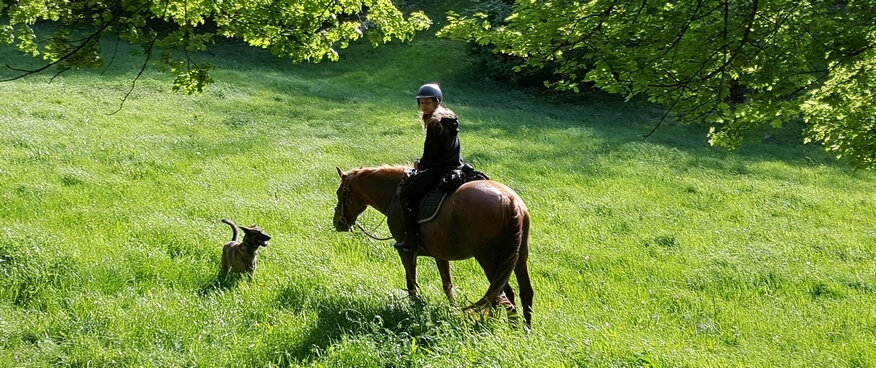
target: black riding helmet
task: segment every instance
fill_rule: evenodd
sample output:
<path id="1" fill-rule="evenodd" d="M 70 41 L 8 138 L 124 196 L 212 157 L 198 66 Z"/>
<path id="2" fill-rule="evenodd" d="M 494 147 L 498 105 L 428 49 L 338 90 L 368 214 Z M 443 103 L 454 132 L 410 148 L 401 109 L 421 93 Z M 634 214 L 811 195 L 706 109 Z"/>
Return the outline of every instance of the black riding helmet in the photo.
<path id="1" fill-rule="evenodd" d="M 443 95 L 440 88 L 437 84 L 423 84 L 418 90 L 417 95 L 417 99 L 424 98 L 436 98 L 440 103 L 443 99 Z"/>

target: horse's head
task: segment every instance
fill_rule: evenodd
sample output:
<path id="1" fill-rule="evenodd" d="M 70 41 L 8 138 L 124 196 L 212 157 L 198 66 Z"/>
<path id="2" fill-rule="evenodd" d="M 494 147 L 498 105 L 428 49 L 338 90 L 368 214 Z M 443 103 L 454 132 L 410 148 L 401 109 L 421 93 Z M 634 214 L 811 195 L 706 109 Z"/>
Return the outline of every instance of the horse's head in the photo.
<path id="1" fill-rule="evenodd" d="M 351 231 L 358 217 L 367 207 L 365 201 L 356 192 L 354 188 L 354 180 L 356 176 L 350 173 L 343 172 L 338 168 L 336 168 L 341 180 L 340 186 L 337 190 L 338 201 L 334 211 L 333 223 L 337 231 Z"/>

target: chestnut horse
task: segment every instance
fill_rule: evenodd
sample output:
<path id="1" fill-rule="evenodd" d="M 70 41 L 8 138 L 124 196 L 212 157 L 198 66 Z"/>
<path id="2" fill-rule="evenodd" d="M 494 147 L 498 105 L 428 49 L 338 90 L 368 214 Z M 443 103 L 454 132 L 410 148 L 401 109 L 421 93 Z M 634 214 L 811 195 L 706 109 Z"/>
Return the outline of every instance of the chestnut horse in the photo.
<path id="1" fill-rule="evenodd" d="M 436 261 L 445 294 L 452 304 L 455 300 L 449 261 L 466 259 L 474 257 L 483 269 L 490 283 L 484 297 L 466 309 L 478 309 L 501 304 L 511 313 L 515 312 L 515 294 L 508 282 L 512 271 L 516 274 L 526 327 L 531 326 L 533 292 L 528 267 L 530 217 L 527 208 L 522 199 L 511 189 L 500 183 L 488 180 L 476 180 L 464 184 L 446 197 L 435 219 L 420 225 L 422 246 L 418 251 L 398 251 L 405 270 L 408 293 L 414 297 L 419 295 L 419 288 L 416 277 L 416 259 L 418 255 L 432 256 Z M 404 239 L 404 226 L 400 206 L 396 194 L 397 188 L 405 175 L 405 166 L 382 166 L 375 168 L 361 168 L 344 172 L 337 167 L 341 180 L 337 193 L 338 200 L 333 219 L 336 231 L 351 231 L 359 215 L 369 206 L 387 216 L 387 224 L 394 238 L 398 240 Z"/>

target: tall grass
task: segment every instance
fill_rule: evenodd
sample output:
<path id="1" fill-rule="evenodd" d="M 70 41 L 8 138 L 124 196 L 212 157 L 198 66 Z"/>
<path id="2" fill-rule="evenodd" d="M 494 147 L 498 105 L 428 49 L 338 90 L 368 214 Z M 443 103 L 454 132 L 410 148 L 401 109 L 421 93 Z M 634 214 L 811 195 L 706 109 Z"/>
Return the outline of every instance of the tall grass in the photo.
<path id="1" fill-rule="evenodd" d="M 140 60 L 119 56 L 106 73 L 88 72 L 33 77 L 0 84 L 0 311 L 0 366 L 59 366 L 438 366 L 875 366 L 876 333 L 876 205 L 873 172 L 854 171 L 800 141 L 799 127 L 789 127 L 730 152 L 708 147 L 701 129 L 667 123 L 643 141 L 662 113 L 644 103 L 622 101 L 595 93 L 572 101 L 530 95 L 484 80 L 465 58 L 462 45 L 425 36 L 414 43 L 377 49 L 353 47 L 338 64 L 294 65 L 260 51 L 229 43 L 199 57 L 214 62 L 216 84 L 200 97 L 172 94 L 168 76 L 148 71 L 116 114 Z M 419 259 L 423 301 L 407 299 L 401 265 L 389 242 L 373 241 L 359 233 L 335 233 L 330 222 L 338 180 L 335 168 L 411 163 L 418 156 L 422 138 L 412 94 L 421 83 L 439 81 L 447 92 L 447 105 L 461 116 L 464 157 L 482 171 L 518 190 L 530 208 L 533 221 L 531 266 L 536 293 L 533 332 L 508 326 L 504 317 L 485 319 L 463 315 L 446 303 L 431 259 Z M 221 245 L 231 237 L 223 217 L 265 228 L 275 239 L 261 253 L 255 278 L 225 285 L 216 281 Z M 453 263 L 461 305 L 479 299 L 488 285 L 474 260 Z M 380 215 L 369 209 L 360 220 L 380 234 L 387 231 Z M 8 49 L 0 49 L 2 59 L 25 64 Z"/>

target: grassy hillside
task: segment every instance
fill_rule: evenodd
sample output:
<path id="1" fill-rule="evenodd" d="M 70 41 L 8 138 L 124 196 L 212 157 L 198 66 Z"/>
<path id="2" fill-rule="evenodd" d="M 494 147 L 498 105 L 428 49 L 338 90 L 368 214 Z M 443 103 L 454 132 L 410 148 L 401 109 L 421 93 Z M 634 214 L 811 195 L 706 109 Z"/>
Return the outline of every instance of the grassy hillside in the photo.
<path id="1" fill-rule="evenodd" d="M 200 97 L 172 94 L 168 75 L 148 71 L 116 114 L 140 61 L 122 51 L 108 71 L 33 77 L 0 84 L 0 348 L 0 366 L 327 366 L 463 366 L 863 366 L 876 366 L 876 275 L 876 174 L 853 170 L 800 141 L 799 126 L 772 133 L 766 143 L 752 142 L 733 152 L 708 147 L 702 130 L 668 123 L 647 140 L 641 140 L 663 113 L 643 103 L 628 103 L 595 93 L 574 102 L 530 95 L 484 79 L 465 57 L 462 45 L 424 35 L 412 44 L 380 48 L 354 47 L 336 64 L 294 65 L 260 51 L 228 43 L 195 58 L 214 62 L 216 84 Z M 423 141 L 412 96 L 420 84 L 435 81 L 446 90 L 447 105 L 461 116 L 463 155 L 480 170 L 516 189 L 527 202 L 533 218 L 531 267 L 535 289 L 534 331 L 526 333 L 500 319 L 474 319 L 447 305 L 432 260 L 420 258 L 421 304 L 406 299 L 402 267 L 390 242 L 373 241 L 359 233 L 336 233 L 330 225 L 338 179 L 335 169 L 413 162 Z M 255 278 L 224 286 L 216 282 L 221 248 L 231 235 L 224 216 L 243 224 L 257 223 L 275 238 L 261 253 Z M 452 264 L 462 305 L 478 300 L 488 285 L 475 261 Z M 380 235 L 388 233 L 379 214 L 370 209 L 359 220 Z M 27 64 L 7 48 L 0 48 L 0 60 Z"/>

